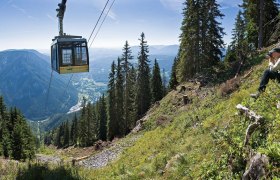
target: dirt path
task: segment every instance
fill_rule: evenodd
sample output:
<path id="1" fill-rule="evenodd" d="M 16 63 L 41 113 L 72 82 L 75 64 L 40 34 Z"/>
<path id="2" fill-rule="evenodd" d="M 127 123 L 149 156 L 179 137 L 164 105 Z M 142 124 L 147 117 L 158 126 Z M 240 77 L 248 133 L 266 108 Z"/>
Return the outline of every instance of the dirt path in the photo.
<path id="1" fill-rule="evenodd" d="M 110 146 L 98 151 L 92 155 L 85 159 L 77 161 L 75 161 L 75 165 L 76 165 L 88 168 L 100 168 L 106 166 L 111 162 L 119 157 L 125 149 L 134 145 L 135 141 L 141 137 L 143 135 L 138 135 L 134 134 L 129 137 L 124 138 L 111 143 Z M 64 162 L 60 157 L 61 153 L 63 150 L 59 150 L 57 155 L 52 155 L 36 154 L 36 161 L 40 163 L 48 163 L 57 165 L 61 165 L 65 163 L 72 163 L 72 157 L 68 157 L 70 158 Z M 92 153 L 94 151 L 94 147 L 90 147 L 86 148 L 83 148 L 83 150 L 78 150 L 84 152 L 79 155 L 80 156 L 87 156 L 88 153 Z M 68 150 L 64 150 L 63 155 L 67 155 L 66 154 L 70 155 L 71 153 L 68 151 L 79 151 L 76 149 L 66 149 Z M 75 159 L 79 159 L 77 156 Z M 84 153 L 87 152 L 87 154 Z"/>
<path id="2" fill-rule="evenodd" d="M 92 156 L 87 159 L 81 161 L 76 164 L 82 166 L 89 168 L 100 168 L 106 166 L 111 162 L 117 159 L 125 149 L 134 145 L 135 141 L 141 137 L 141 135 L 134 135 L 129 138 L 124 139 L 126 140 L 121 140 L 121 141 L 114 144 L 109 148 L 101 151 Z"/>

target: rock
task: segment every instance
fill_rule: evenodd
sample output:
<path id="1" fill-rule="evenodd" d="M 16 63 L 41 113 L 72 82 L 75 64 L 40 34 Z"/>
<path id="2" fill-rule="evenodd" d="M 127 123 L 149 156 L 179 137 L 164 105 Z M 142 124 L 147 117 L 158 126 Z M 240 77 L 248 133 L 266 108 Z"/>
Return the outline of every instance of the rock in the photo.
<path id="1" fill-rule="evenodd" d="M 171 122 L 171 121 L 168 117 L 164 116 L 159 116 L 156 121 L 156 125 L 159 126 L 167 124 Z"/>
<path id="2" fill-rule="evenodd" d="M 265 155 L 258 153 L 256 155 L 252 157 L 250 161 L 249 168 L 243 175 L 242 180 L 259 180 L 263 178 L 261 177 L 264 177 L 266 173 L 266 166 L 268 165 L 269 161 L 268 157 Z"/>
<path id="3" fill-rule="evenodd" d="M 167 163 L 165 167 L 164 173 L 165 172 L 169 170 L 173 167 L 174 167 L 175 164 L 178 163 L 179 159 L 183 157 L 183 154 L 178 154 L 174 156 L 167 162 Z"/>

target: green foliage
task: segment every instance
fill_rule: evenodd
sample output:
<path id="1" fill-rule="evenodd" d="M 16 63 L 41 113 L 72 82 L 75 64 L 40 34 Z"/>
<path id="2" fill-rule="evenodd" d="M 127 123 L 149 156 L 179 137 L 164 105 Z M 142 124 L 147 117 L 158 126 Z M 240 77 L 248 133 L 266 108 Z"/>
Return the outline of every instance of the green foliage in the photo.
<path id="1" fill-rule="evenodd" d="M 178 59 L 179 58 L 175 57 L 172 67 L 170 80 L 169 83 L 169 87 L 170 91 L 172 89 L 176 89 L 176 87 L 179 83 L 178 82 L 176 71 L 176 67 L 178 63 Z"/>
<path id="2" fill-rule="evenodd" d="M 0 126 L 1 124 L 0 131 L 0 155 L 5 157 L 9 157 L 13 159 L 20 160 L 32 159 L 34 157 L 35 153 L 35 138 L 32 133 L 30 128 L 27 123 L 20 111 L 15 108 L 11 108 L 10 111 L 7 111 L 3 98 L 1 96 L 0 101 Z"/>
<path id="3" fill-rule="evenodd" d="M 148 110 L 150 108 L 151 100 L 150 75 L 149 61 L 148 57 L 149 49 L 147 43 L 145 39 L 145 35 L 143 32 L 139 40 L 140 42 L 140 50 L 138 54 L 138 62 L 136 90 L 136 99 L 137 105 L 136 103 L 138 114 L 138 118 L 141 118 Z"/>
<path id="4" fill-rule="evenodd" d="M 79 177 L 78 172 L 76 168 L 66 167 L 61 166 L 57 167 L 52 167 L 43 165 L 31 164 L 30 165 L 30 166 L 20 169 L 17 175 L 16 179 L 21 180 L 36 180 L 40 179 L 53 180 L 78 180 L 83 179 Z"/>
<path id="5" fill-rule="evenodd" d="M 217 4 L 216 0 L 187 0 L 184 4 L 183 14 L 184 18 L 181 26 L 182 33 L 180 37 L 179 62 L 177 68 L 179 81 L 182 82 L 189 78 L 193 78 L 196 73 L 201 73 L 208 69 L 212 69 L 214 65 L 216 65 L 221 61 L 222 55 L 221 48 L 223 48 L 224 42 L 223 44 L 222 36 L 224 35 L 223 28 L 219 27 L 222 25 L 216 20 L 223 17 L 219 9 L 219 5 Z"/>
<path id="6" fill-rule="evenodd" d="M 163 97 L 163 88 L 162 79 L 160 73 L 160 69 L 156 59 L 155 58 L 154 66 L 152 72 L 151 87 L 152 99 L 152 103 L 156 103 L 154 102 L 161 100 Z"/>

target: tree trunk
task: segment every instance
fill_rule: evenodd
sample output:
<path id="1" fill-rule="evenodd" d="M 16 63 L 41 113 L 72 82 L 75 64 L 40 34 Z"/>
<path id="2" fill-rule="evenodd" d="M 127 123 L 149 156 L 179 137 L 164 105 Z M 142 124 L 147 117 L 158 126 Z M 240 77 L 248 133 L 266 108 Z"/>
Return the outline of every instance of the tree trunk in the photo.
<path id="1" fill-rule="evenodd" d="M 261 49 L 263 46 L 263 27 L 264 11 L 264 0 L 259 0 L 260 4 L 260 10 L 259 8 L 260 12 L 259 23 L 259 27 L 258 42 L 258 49 Z"/>

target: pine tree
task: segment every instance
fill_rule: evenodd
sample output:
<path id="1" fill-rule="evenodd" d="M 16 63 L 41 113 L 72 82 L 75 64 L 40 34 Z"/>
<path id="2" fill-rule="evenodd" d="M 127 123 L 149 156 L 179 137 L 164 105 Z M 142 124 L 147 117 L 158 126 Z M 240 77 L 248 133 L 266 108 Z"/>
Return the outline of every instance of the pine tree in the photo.
<path id="1" fill-rule="evenodd" d="M 4 121 L 2 128 L 2 139 L 1 137 L 2 141 L 2 152 L 4 156 L 4 157 L 8 158 L 6 157 L 11 157 L 12 153 L 12 139 L 7 126 L 6 122 Z"/>
<path id="2" fill-rule="evenodd" d="M 103 94 L 99 101 L 100 105 L 100 109 L 99 111 L 100 117 L 100 121 L 99 132 L 100 136 L 99 138 L 104 141 L 107 140 L 107 120 L 106 107 L 106 103 L 104 94 Z"/>
<path id="3" fill-rule="evenodd" d="M 55 144 L 53 144 L 59 148 L 63 147 L 63 129 L 64 131 L 63 125 L 60 125 L 58 129 L 57 130 L 55 140 Z"/>
<path id="4" fill-rule="evenodd" d="M 168 80 L 167 82 L 166 72 L 164 68 L 163 67 L 162 74 L 162 84 L 163 98 L 167 93 L 167 86 Z"/>
<path id="5" fill-rule="evenodd" d="M 269 40 L 271 36 L 275 29 L 274 27 L 278 22 L 278 21 L 277 17 L 279 13 L 276 1 L 274 0 L 263 0 L 259 1 L 243 0 L 242 9 L 243 7 L 246 27 L 246 31 L 248 43 L 250 50 L 253 50 L 257 48 L 261 48 L 263 44 L 265 46 L 269 45 Z M 263 6 L 261 6 L 261 3 L 263 3 Z M 263 32 L 264 33 L 259 33 L 259 32 Z"/>
<path id="6" fill-rule="evenodd" d="M 108 103 L 107 110 L 108 114 L 107 129 L 107 138 L 108 140 L 112 140 L 118 133 L 118 124 L 116 116 L 116 82 L 115 71 L 116 67 L 114 61 L 111 66 L 111 71 L 109 75 L 108 91 Z"/>
<path id="7" fill-rule="evenodd" d="M 124 78 L 122 73 L 121 60 L 122 59 L 118 58 L 118 62 L 116 72 L 116 117 L 118 124 L 119 130 L 119 134 L 117 135 L 124 136 L 125 134 L 125 126 L 126 124 L 124 118 L 124 82 Z"/>
<path id="8" fill-rule="evenodd" d="M 174 60 L 172 67 L 170 80 L 169 83 L 169 89 L 174 89 L 175 91 L 178 84 L 179 84 L 177 80 L 176 69 L 178 63 L 178 59 L 179 58 L 175 57 Z"/>
<path id="9" fill-rule="evenodd" d="M 80 147 L 85 147 L 87 145 L 88 135 L 87 117 L 87 113 L 86 100 L 84 97 L 83 102 L 83 106 L 80 119 L 79 122 L 79 126 L 78 124 L 79 129 L 78 144 Z"/>
<path id="10" fill-rule="evenodd" d="M 205 44 L 202 44 L 202 51 L 201 53 L 204 60 L 203 67 L 210 68 L 214 65 L 216 65 L 222 58 L 222 53 L 221 49 L 224 48 L 223 35 L 225 34 L 222 27 L 221 28 L 221 23 L 217 21 L 217 19 L 221 19 L 224 15 L 220 12 L 219 7 L 219 6 L 216 2 L 216 0 L 205 0 L 206 9 L 208 10 L 208 14 L 206 16 L 205 23 L 207 27 L 206 29 L 205 27 L 205 31 L 206 32 L 202 32 L 203 35 L 205 33 Z M 204 12 L 205 12 L 204 7 L 200 10 Z"/>
<path id="11" fill-rule="evenodd" d="M 137 75 L 136 70 L 133 65 L 129 71 L 128 77 L 127 79 L 127 83 L 131 85 L 129 86 L 128 99 L 129 103 L 128 101 L 129 106 L 125 107 L 127 108 L 129 112 L 128 125 L 126 130 L 126 134 L 128 134 L 131 129 L 135 127 L 136 122 L 137 118 L 137 114 L 136 99 L 136 87 Z"/>
<path id="12" fill-rule="evenodd" d="M 139 40 L 140 42 L 140 50 L 138 54 L 138 62 L 137 77 L 136 102 L 137 104 L 138 118 L 140 118 L 146 113 L 150 106 L 151 102 L 151 97 L 150 78 L 150 74 L 149 61 L 148 57 L 149 49 L 147 43 L 147 41 L 145 41 L 145 36 L 143 32 Z"/>
<path id="13" fill-rule="evenodd" d="M 68 147 L 70 144 L 70 135 L 69 124 L 68 119 L 65 124 L 64 122 L 64 128 L 63 126 L 64 130 L 63 138 L 64 140 L 63 145 L 64 147 Z"/>
<path id="14" fill-rule="evenodd" d="M 71 127 L 70 136 L 70 137 L 72 144 L 76 145 L 77 144 L 78 132 L 78 119 L 76 114 L 76 112 L 73 120 L 72 123 Z"/>
<path id="15" fill-rule="evenodd" d="M 152 95 L 152 103 L 156 103 L 154 102 L 161 100 L 163 96 L 163 88 L 162 81 L 160 73 L 160 69 L 156 59 L 155 58 L 154 65 L 152 73 L 151 87 Z"/>
<path id="16" fill-rule="evenodd" d="M 132 106 L 132 102 L 129 96 L 130 90 L 131 89 L 133 88 L 133 84 L 136 82 L 131 82 L 129 79 L 129 74 L 131 67 L 132 66 L 130 62 L 133 58 L 131 49 L 127 41 L 126 42 L 123 48 L 123 52 L 121 60 L 122 60 L 122 68 L 124 80 L 124 96 L 123 94 L 124 101 L 123 106 L 124 104 L 124 121 L 123 126 L 124 124 L 124 131 L 126 134 L 129 130 L 130 114 L 129 106 L 130 108 Z"/>
<path id="17" fill-rule="evenodd" d="M 242 13 L 243 12 L 239 11 L 237 16 L 235 20 L 236 21 L 232 33 L 232 41 L 229 46 L 226 53 L 225 62 L 228 63 L 234 62 L 239 60 L 240 62 L 242 58 L 246 53 L 245 51 L 247 46 L 248 47 L 245 35 L 245 22 L 243 18 Z"/>
<path id="18" fill-rule="evenodd" d="M 96 123 L 97 119 L 96 118 L 94 106 L 90 103 L 88 103 L 86 107 L 86 127 L 85 132 L 86 130 L 86 135 L 85 146 L 89 146 L 93 145 L 94 141 L 96 140 L 97 128 Z"/>
<path id="19" fill-rule="evenodd" d="M 221 48 L 223 47 L 223 42 L 222 37 L 224 34 L 223 29 L 219 26 L 221 25 L 217 20 L 223 17 L 219 9 L 219 6 L 216 2 L 216 0 L 187 0 L 184 5 L 183 14 L 184 16 L 181 29 L 182 33 L 180 37 L 179 59 L 177 77 L 180 82 L 184 81 L 188 78 L 192 78 L 198 73 L 204 73 L 212 69 L 213 65 L 215 65 L 221 60 L 222 56 Z"/>
<path id="20" fill-rule="evenodd" d="M 200 53 L 199 48 L 199 31 L 200 33 L 199 23 L 200 19 L 199 18 L 199 10 L 198 6 L 199 4 L 194 0 L 186 0 L 184 3 L 183 15 L 183 19 L 181 29 L 182 32 L 180 36 L 179 58 L 178 67 L 178 79 L 180 82 L 184 81 L 188 78 L 194 76 L 198 68 L 200 63 L 198 58 Z"/>
<path id="21" fill-rule="evenodd" d="M 31 159 L 34 157 L 35 153 L 35 138 L 32 133 L 29 126 L 28 125 L 22 114 L 19 110 L 15 108 L 11 108 L 10 111 L 7 111 L 3 98 L 0 95 L 0 156 L 9 157 L 10 157 L 17 160 L 22 160 Z"/>

